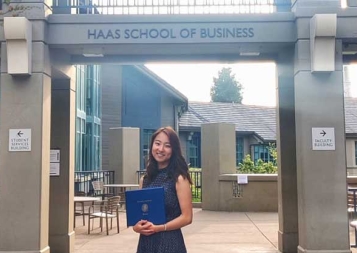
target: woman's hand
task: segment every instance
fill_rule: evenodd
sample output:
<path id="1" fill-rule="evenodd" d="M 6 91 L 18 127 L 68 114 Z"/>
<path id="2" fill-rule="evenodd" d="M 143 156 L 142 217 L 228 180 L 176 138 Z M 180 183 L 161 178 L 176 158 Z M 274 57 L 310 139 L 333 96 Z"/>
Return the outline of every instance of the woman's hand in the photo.
<path id="1" fill-rule="evenodd" d="M 137 222 L 137 223 L 133 228 L 134 231 L 141 234 L 148 236 L 151 235 L 156 232 L 155 229 L 155 225 L 152 223 L 146 220 L 141 220 Z"/>

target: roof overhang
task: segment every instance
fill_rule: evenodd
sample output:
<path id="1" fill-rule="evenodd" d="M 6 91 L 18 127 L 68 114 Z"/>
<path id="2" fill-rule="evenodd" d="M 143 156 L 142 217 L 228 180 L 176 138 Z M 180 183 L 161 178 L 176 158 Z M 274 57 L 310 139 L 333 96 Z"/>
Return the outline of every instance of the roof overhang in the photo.
<path id="1" fill-rule="evenodd" d="M 357 133 L 346 133 L 346 138 L 357 138 Z"/>

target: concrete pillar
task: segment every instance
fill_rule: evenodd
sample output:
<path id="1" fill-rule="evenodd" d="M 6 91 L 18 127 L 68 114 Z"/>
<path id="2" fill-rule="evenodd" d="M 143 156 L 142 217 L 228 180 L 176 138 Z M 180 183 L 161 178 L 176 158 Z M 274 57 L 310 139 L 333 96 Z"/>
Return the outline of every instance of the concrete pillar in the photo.
<path id="1" fill-rule="evenodd" d="M 220 187 L 219 178 L 220 174 L 229 174 L 236 173 L 236 167 L 235 126 L 234 124 L 218 123 L 210 123 L 208 124 L 202 124 L 201 129 L 201 141 L 202 181 L 202 209 L 207 210 L 217 211 L 221 210 L 221 206 L 220 201 L 221 197 L 220 195 L 221 191 Z"/>
<path id="2" fill-rule="evenodd" d="M 75 98 L 75 79 L 54 79 L 52 82 L 52 88 L 51 141 L 51 149 L 58 149 L 60 152 L 60 168 L 59 175 L 50 176 L 50 212 L 49 235 L 49 240 L 52 253 L 68 253 L 74 251 L 74 245 L 75 233 L 73 228 L 74 210 L 73 195 L 74 197 L 74 178 L 75 144 L 75 119 L 76 115 Z M 75 72 L 73 67 L 73 74 Z"/>
<path id="3" fill-rule="evenodd" d="M 19 76 L 10 76 L 7 72 L 7 58 L 6 43 L 1 44 L 1 72 L 0 113 L 1 117 L 0 132 L 0 227 L 0 252 L 29 252 L 33 253 L 38 252 L 45 253 L 50 251 L 48 242 L 49 226 L 49 175 L 50 155 L 51 79 L 49 56 L 47 44 L 37 39 L 37 42 L 32 42 L 32 75 L 27 77 Z M 19 129 L 13 138 L 18 140 L 23 137 L 25 131 L 31 143 L 26 151 L 9 151 L 9 133 L 11 129 Z"/>
<path id="4" fill-rule="evenodd" d="M 329 252 L 340 253 L 350 252 L 348 224 L 348 218 L 346 212 L 347 203 L 346 196 L 346 164 L 343 83 L 342 62 L 342 42 L 336 39 L 335 58 L 335 67 L 333 71 L 325 72 L 311 72 L 311 58 L 310 41 L 300 39 L 296 42 L 295 61 L 295 111 L 296 133 L 297 178 L 298 200 L 299 240 L 298 252 L 304 253 L 315 252 L 325 253 Z M 313 150 L 312 137 L 322 138 L 322 131 L 312 134 L 313 128 L 332 128 L 334 132 L 327 135 L 334 139 L 334 148 L 330 150 Z"/>
<path id="5" fill-rule="evenodd" d="M 110 138 L 109 161 L 109 169 L 115 171 L 115 176 L 114 183 L 121 184 L 121 183 L 128 184 L 134 184 L 138 182 L 136 171 L 140 168 L 140 128 L 121 127 L 119 128 L 110 128 L 109 134 Z"/>
<path id="6" fill-rule="evenodd" d="M 110 64 L 101 64 L 101 70 L 102 104 L 102 115 L 101 119 L 102 127 L 102 170 L 110 170 L 109 163 L 109 145 L 111 137 L 110 136 L 110 128 L 122 126 L 122 105 L 123 101 L 122 86 L 122 71 L 123 67 L 121 66 Z"/>
<path id="7" fill-rule="evenodd" d="M 294 83 L 293 70 L 293 49 L 287 52 L 282 52 L 279 56 L 277 64 L 277 88 L 276 92 L 277 96 L 277 140 L 278 162 L 278 208 L 279 218 L 278 247 L 279 251 L 285 253 L 292 253 L 297 251 L 298 241 L 298 219 L 297 196 L 296 152 L 295 114 Z"/>

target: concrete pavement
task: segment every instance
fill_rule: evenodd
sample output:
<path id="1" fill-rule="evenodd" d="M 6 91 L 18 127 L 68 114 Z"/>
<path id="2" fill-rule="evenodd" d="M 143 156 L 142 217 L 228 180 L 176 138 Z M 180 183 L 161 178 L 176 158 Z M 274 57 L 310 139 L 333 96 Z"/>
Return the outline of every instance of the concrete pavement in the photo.
<path id="1" fill-rule="evenodd" d="M 238 253 L 277 253 L 278 235 L 278 213 L 265 213 L 221 212 L 204 211 L 195 207 L 193 223 L 183 229 L 184 236 L 188 253 Z M 138 239 L 138 235 L 129 228 L 126 227 L 125 213 L 120 213 L 120 233 L 116 234 L 116 229 L 112 229 L 108 237 L 104 231 L 100 233 L 99 225 L 99 221 L 96 221 L 94 229 L 89 236 L 87 233 L 87 218 L 86 221 L 86 227 L 82 225 L 81 217 L 77 217 L 77 223 L 75 245 L 75 253 L 135 253 Z M 351 243 L 354 244 L 354 232 L 350 227 Z M 352 253 L 357 253 L 357 249 L 352 249 Z"/>

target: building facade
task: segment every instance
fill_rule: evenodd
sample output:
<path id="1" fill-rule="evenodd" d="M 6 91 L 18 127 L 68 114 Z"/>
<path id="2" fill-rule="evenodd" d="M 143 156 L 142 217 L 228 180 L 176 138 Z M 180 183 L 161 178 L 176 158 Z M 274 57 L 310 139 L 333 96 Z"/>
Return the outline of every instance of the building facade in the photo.
<path id="1" fill-rule="evenodd" d="M 112 170 L 109 166 L 109 156 L 110 128 L 119 127 L 135 127 L 140 129 L 140 151 L 141 157 L 139 170 L 145 168 L 145 161 L 148 155 L 150 139 L 155 130 L 163 126 L 171 126 L 178 131 L 179 116 L 187 107 L 188 99 L 159 77 L 144 66 L 114 65 L 102 65 L 102 126 L 102 165 L 103 170 Z"/>
<path id="2" fill-rule="evenodd" d="M 78 171 L 97 171 L 101 169 L 101 156 L 102 158 L 101 149 L 101 128 L 102 130 L 101 121 L 101 86 L 100 81 L 101 77 L 101 67 L 98 65 L 76 65 L 76 127 L 75 170 Z"/>
<path id="3" fill-rule="evenodd" d="M 277 66 L 277 86 L 276 135 L 279 163 L 278 188 L 279 218 L 278 247 L 280 252 L 297 252 L 332 251 L 336 253 L 350 252 L 348 229 L 346 186 L 346 141 L 343 81 L 343 64 L 356 60 L 356 25 L 357 10 L 355 1 L 347 1 L 347 7 L 342 9 L 340 0 L 316 0 L 272 1 L 272 13 L 241 15 L 239 11 L 232 16 L 232 4 L 237 4 L 238 10 L 242 3 L 227 3 L 230 14 L 224 15 L 177 15 L 139 15 L 134 17 L 123 11 L 120 15 L 72 15 L 72 10 L 79 10 L 75 3 L 60 0 L 53 3 L 46 1 L 27 1 L 4 3 L 0 36 L 1 43 L 0 142 L 0 188 L 5 190 L 0 191 L 0 252 L 72 252 L 74 248 L 73 213 L 73 201 L 75 121 L 75 94 L 73 68 L 76 64 L 145 62 L 154 61 L 200 61 L 204 60 L 239 61 L 254 60 L 259 61 L 274 60 Z M 218 211 L 222 202 L 229 203 L 232 197 L 232 183 L 224 193 L 216 190 L 221 188 L 221 175 L 235 173 L 235 129 L 233 124 L 204 124 L 201 132 L 202 152 L 205 171 L 202 184 L 203 200 L 203 209 Z M 317 126 L 334 129 L 334 150 L 311 150 L 311 130 Z M 21 141 L 31 141 L 26 152 L 13 152 L 8 148 L 12 142 L 9 133 L 16 129 L 26 130 L 28 137 Z M 61 150 L 60 176 L 49 177 L 51 147 Z M 205 3 L 194 9 L 211 10 L 209 4 L 216 4 L 215 9 L 220 9 L 220 3 Z M 113 7 L 127 10 L 134 8 L 130 4 Z M 191 9 L 179 2 L 173 5 L 179 9 Z M 163 7 L 167 14 L 173 9 L 171 3 Z M 228 37 L 217 32 L 208 36 L 219 29 L 230 33 Z M 109 6 L 105 3 L 97 8 L 100 13 Z M 134 7 L 137 12 L 143 8 L 140 4 Z M 26 212 L 13 212 L 22 209 L 26 205 Z M 172 31 L 174 36 L 168 37 L 168 31 Z M 129 32 L 126 39 L 123 29 Z M 146 5 L 151 10 L 158 7 Z"/>
<path id="4" fill-rule="evenodd" d="M 270 155 L 269 148 L 272 143 L 276 143 L 276 107 L 255 106 L 239 104 L 223 103 L 189 102 L 188 109 L 181 117 L 179 123 L 180 128 L 179 132 L 181 141 L 187 161 L 190 163 L 191 167 L 201 167 L 201 125 L 207 123 L 230 123 L 235 124 L 236 132 L 236 166 L 238 167 L 246 155 L 250 155 L 252 160 L 256 163 L 259 158 L 265 162 L 273 161 L 273 157 Z M 346 150 L 347 168 L 349 173 L 355 173 L 357 168 L 357 98 L 345 97 L 345 114 Z"/>

